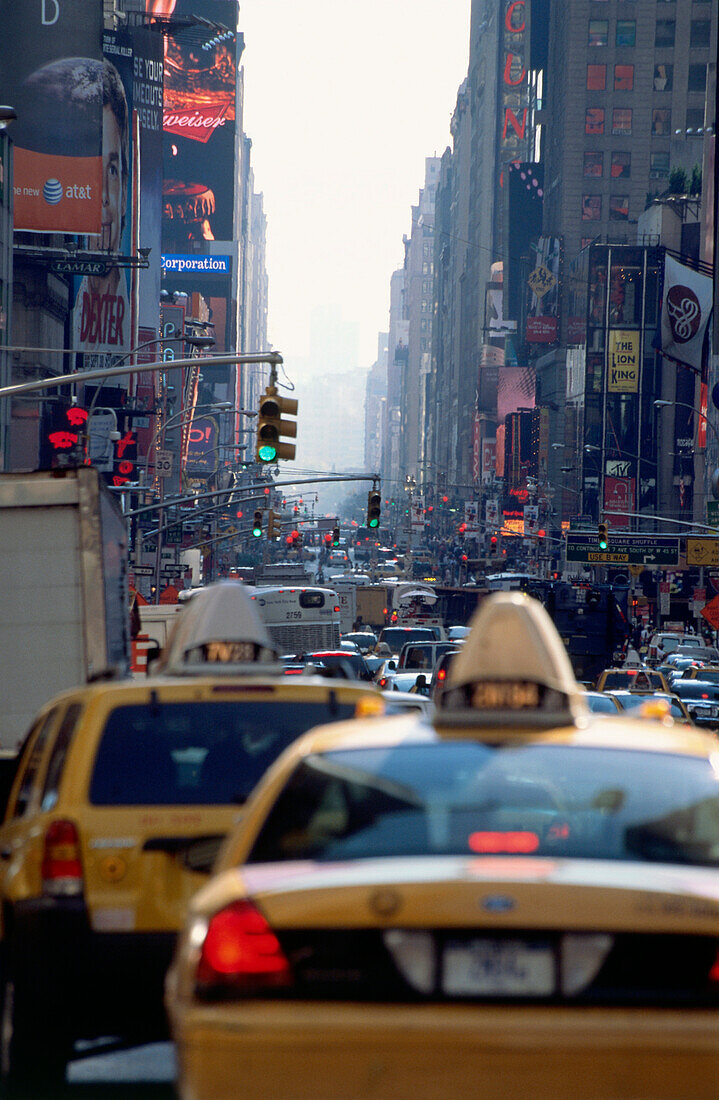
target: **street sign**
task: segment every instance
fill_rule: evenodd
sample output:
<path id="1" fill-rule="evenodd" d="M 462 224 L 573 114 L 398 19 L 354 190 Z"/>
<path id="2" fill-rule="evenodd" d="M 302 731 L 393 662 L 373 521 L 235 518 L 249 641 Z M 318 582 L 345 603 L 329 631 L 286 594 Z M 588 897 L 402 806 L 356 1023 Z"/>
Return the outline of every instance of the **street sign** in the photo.
<path id="1" fill-rule="evenodd" d="M 183 525 L 179 523 L 170 525 L 167 527 L 164 533 L 164 540 L 167 546 L 176 545 L 181 545 L 183 538 Z"/>
<path id="2" fill-rule="evenodd" d="M 701 611 L 701 614 L 704 618 L 715 630 L 719 628 L 719 596 L 715 596 Z"/>
<path id="3" fill-rule="evenodd" d="M 714 526 L 719 526 L 719 500 L 709 500 L 707 503 L 707 520 L 709 525 Z"/>
<path id="4" fill-rule="evenodd" d="M 670 566 L 679 564 L 679 539 L 671 536 L 659 536 L 637 533 L 609 534 L 607 550 L 598 550 L 597 534 L 581 533 L 568 531 L 567 538 L 566 560 L 594 564 L 636 564 Z"/>
<path id="5" fill-rule="evenodd" d="M 150 576 L 154 575 L 155 570 L 154 566 L 148 565 L 137 565 L 132 568 L 132 572 L 137 576 Z"/>
<path id="6" fill-rule="evenodd" d="M 660 605 L 659 610 L 662 616 L 668 615 L 670 612 L 670 584 L 668 581 L 659 583 L 659 601 Z"/>
<path id="7" fill-rule="evenodd" d="M 68 274 L 82 276 L 91 276 L 104 277 L 107 273 L 109 266 L 107 262 L 99 260 L 75 259 L 56 259 L 51 262 L 50 267 L 51 271 L 58 274 Z"/>
<path id="8" fill-rule="evenodd" d="M 165 451 L 157 450 L 155 456 L 155 471 L 156 475 L 163 478 L 172 476 L 173 464 L 173 452 L 169 451 Z"/>
<path id="9" fill-rule="evenodd" d="M 686 565 L 705 566 L 719 566 L 719 538 L 709 537 L 687 537 L 686 544 Z"/>

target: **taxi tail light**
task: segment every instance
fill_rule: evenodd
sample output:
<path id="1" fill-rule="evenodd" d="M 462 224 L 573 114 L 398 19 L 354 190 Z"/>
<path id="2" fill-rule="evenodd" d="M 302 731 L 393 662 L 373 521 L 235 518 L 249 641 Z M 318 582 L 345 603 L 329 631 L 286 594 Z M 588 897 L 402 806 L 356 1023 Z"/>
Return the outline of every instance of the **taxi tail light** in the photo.
<path id="1" fill-rule="evenodd" d="M 47 894 L 59 896 L 80 895 L 83 890 L 83 873 L 79 835 L 75 823 L 67 820 L 56 820 L 50 824 L 45 834 L 42 864 L 43 891 Z"/>
<path id="2" fill-rule="evenodd" d="M 201 951 L 197 972 L 197 984 L 202 987 L 228 986 L 249 989 L 271 986 L 286 986 L 291 984 L 291 972 L 288 960 L 276 936 L 262 913 L 252 903 L 243 900 L 232 904 L 216 913 L 209 922 Z"/>
<path id="3" fill-rule="evenodd" d="M 708 979 L 713 986 L 719 986 L 719 949 L 718 947 L 715 960 L 709 972 Z"/>

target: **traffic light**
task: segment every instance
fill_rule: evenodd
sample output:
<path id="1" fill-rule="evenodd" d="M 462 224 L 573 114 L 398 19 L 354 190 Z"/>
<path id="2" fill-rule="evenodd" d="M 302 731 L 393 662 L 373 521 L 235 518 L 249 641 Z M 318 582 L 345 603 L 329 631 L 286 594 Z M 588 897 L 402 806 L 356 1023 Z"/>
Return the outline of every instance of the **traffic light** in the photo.
<path id="1" fill-rule="evenodd" d="M 497 552 L 498 548 L 498 537 L 496 533 L 491 535 L 490 540 L 490 552 L 493 554 Z"/>
<path id="2" fill-rule="evenodd" d="M 378 528 L 380 524 L 381 508 L 381 493 L 373 489 L 368 493 L 367 514 L 367 526 L 372 529 Z"/>
<path id="3" fill-rule="evenodd" d="M 280 535 L 279 518 L 273 510 L 269 509 L 268 513 L 267 532 L 268 539 L 272 540 Z"/>
<path id="4" fill-rule="evenodd" d="M 258 414 L 256 456 L 258 461 L 265 464 L 275 462 L 281 459 L 295 459 L 296 445 L 281 441 L 283 437 L 296 438 L 297 430 L 296 421 L 282 419 L 282 414 L 297 416 L 298 404 L 297 400 L 278 396 L 276 386 L 267 386 L 265 393 L 260 400 Z"/>
<path id="5" fill-rule="evenodd" d="M 254 511 L 254 518 L 253 522 L 252 533 L 255 538 L 258 538 L 262 536 L 262 509 L 258 509 Z"/>
<path id="6" fill-rule="evenodd" d="M 604 551 L 608 549 L 608 527 L 606 523 L 598 523 L 598 546 L 599 550 Z"/>
<path id="7" fill-rule="evenodd" d="M 340 528 L 336 526 L 333 528 L 332 537 L 332 545 L 335 547 L 339 546 L 340 540 Z"/>

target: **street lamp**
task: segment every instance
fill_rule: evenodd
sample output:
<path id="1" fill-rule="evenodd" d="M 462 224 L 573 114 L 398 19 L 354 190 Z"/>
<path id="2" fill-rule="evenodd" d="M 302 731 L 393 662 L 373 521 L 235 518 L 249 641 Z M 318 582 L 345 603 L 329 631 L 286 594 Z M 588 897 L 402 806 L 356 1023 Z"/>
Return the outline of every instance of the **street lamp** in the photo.
<path id="1" fill-rule="evenodd" d="M 699 409 L 688 403 L 682 402 L 672 401 L 665 399 L 655 399 L 653 403 L 654 407 L 658 409 L 674 406 L 688 409 L 704 421 L 707 427 L 711 429 L 718 446 L 719 446 L 719 433 L 711 420 Z M 712 474 L 710 483 L 712 492 L 714 499 L 719 499 L 719 468 L 715 468 Z"/>

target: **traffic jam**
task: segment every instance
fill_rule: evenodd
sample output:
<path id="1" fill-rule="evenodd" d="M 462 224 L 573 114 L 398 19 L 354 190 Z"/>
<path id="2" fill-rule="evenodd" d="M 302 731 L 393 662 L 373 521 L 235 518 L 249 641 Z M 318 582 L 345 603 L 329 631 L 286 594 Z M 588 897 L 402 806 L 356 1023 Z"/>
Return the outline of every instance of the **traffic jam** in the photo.
<path id="1" fill-rule="evenodd" d="M 694 637 L 656 633 L 643 660 L 630 650 L 589 689 L 578 681 L 556 627 L 540 601 L 518 590 L 487 593 L 466 625 L 438 623 L 422 587 L 408 581 L 409 607 L 428 614 L 397 619 L 378 636 L 362 625 L 331 641 L 338 595 L 326 587 L 254 587 L 227 580 L 196 589 L 174 614 L 166 643 L 145 672 L 62 691 L 38 709 L 16 760 L 0 834 L 2 915 L 1 1081 L 14 1096 L 55 1095 L 83 1044 L 107 1037 L 131 1046 L 170 1038 L 176 1054 L 176 1094 L 184 1100 L 220 1100 L 240 1094 L 286 1100 L 466 1096 L 711 1097 L 719 1088 L 719 756 L 717 750 L 719 657 Z M 316 616 L 329 606 L 324 642 L 313 652 L 287 654 L 270 624 L 292 596 Z"/>

